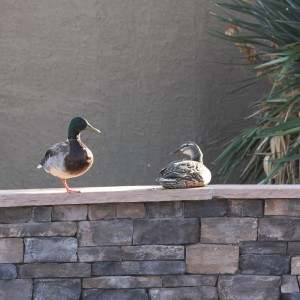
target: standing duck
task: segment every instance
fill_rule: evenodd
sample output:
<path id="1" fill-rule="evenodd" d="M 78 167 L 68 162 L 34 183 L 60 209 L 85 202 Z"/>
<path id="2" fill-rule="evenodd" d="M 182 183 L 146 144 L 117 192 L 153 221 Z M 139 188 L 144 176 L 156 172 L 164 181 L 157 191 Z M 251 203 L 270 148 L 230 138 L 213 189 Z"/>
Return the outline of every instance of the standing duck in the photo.
<path id="1" fill-rule="evenodd" d="M 55 144 L 49 148 L 41 162 L 36 168 L 44 168 L 44 170 L 52 175 L 60 178 L 68 193 L 77 193 L 81 191 L 71 190 L 67 184 L 66 180 L 70 178 L 77 177 L 85 173 L 93 164 L 93 154 L 84 143 L 80 140 L 80 133 L 84 130 L 89 130 L 100 133 L 100 131 L 89 124 L 88 121 L 80 117 L 76 117 L 71 120 L 68 131 L 68 137 L 66 141 Z"/>
<path id="2" fill-rule="evenodd" d="M 179 148 L 172 153 L 189 155 L 190 159 L 179 161 L 171 162 L 164 168 L 160 172 L 160 177 L 156 180 L 165 188 L 174 189 L 183 188 L 202 187 L 206 185 L 210 182 L 211 178 L 211 173 L 209 169 L 203 164 L 203 154 L 199 147 L 196 143 L 188 141 L 180 146 Z"/>

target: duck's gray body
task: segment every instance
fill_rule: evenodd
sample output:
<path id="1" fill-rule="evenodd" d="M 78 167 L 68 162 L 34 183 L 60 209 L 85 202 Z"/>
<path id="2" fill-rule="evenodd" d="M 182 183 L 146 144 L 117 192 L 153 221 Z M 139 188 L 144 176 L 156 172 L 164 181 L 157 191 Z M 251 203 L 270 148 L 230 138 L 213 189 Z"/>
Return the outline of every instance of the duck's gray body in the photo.
<path id="1" fill-rule="evenodd" d="M 173 153 L 177 153 L 189 155 L 191 159 L 180 161 L 171 162 L 164 168 L 160 172 L 160 176 L 157 180 L 164 188 L 173 189 L 180 188 L 184 188 L 201 187 L 206 186 L 211 180 L 211 173 L 209 169 L 203 164 L 203 155 L 198 145 L 192 142 L 186 142 L 178 149 Z"/>
<path id="2" fill-rule="evenodd" d="M 74 117 L 70 123 L 68 133 L 68 139 L 64 142 L 57 143 L 51 146 L 46 152 L 45 156 L 37 167 L 38 168 L 42 168 L 48 173 L 61 179 L 68 193 L 79 192 L 70 189 L 66 182 L 67 179 L 79 176 L 85 173 L 93 164 L 93 154 L 84 143 L 80 140 L 80 133 L 84 130 L 89 130 L 100 133 L 100 131 L 89 124 L 88 121 L 80 117 Z"/>
<path id="3" fill-rule="evenodd" d="M 86 172 L 92 166 L 93 162 L 93 154 L 82 141 L 78 138 L 55 144 L 48 149 L 38 168 L 42 168 L 48 173 L 52 175 L 60 178 L 67 179 L 76 177 L 80 176 Z"/>

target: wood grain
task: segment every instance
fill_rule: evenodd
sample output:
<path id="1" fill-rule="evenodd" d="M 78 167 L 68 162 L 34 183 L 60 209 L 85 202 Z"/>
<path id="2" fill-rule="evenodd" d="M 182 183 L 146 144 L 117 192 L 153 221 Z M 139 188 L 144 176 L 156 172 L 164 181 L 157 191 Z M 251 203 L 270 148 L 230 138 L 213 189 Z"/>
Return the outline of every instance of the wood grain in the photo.
<path id="1" fill-rule="evenodd" d="M 0 190 L 0 207 L 38 206 L 53 205 L 95 204 L 100 203 L 153 202 L 195 200 L 210 200 L 214 198 L 245 199 L 275 199 L 273 198 L 283 199 L 300 198 L 300 185 L 210 185 L 202 188 L 168 190 L 157 186 L 130 186 L 108 187 L 101 187 L 81 188 L 81 193 L 77 194 L 70 194 L 66 193 L 65 189 L 36 189 L 14 190 Z"/>

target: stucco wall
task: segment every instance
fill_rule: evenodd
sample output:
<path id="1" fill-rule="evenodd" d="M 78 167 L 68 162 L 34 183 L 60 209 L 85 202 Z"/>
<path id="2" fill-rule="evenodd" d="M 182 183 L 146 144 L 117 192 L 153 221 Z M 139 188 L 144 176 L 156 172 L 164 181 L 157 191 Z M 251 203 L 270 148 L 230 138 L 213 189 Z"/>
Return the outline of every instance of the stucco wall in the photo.
<path id="1" fill-rule="evenodd" d="M 0 149 L 1 156 L 0 188 L 57 187 L 62 186 L 57 180 L 35 168 L 50 145 L 66 138 L 66 132 L 70 119 L 77 115 L 85 116 L 95 127 L 101 128 L 103 133 L 99 136 L 84 132 L 83 137 L 95 155 L 95 166 L 83 177 L 70 181 L 70 185 L 90 186 L 152 184 L 160 168 L 170 160 L 168 153 L 187 139 L 199 142 L 206 156 L 206 163 L 215 172 L 216 168 L 211 165 L 223 144 L 245 125 L 244 117 L 250 113 L 245 111 L 251 99 L 257 99 L 261 93 L 258 89 L 224 98 L 226 94 L 234 88 L 233 82 L 244 76 L 239 67 L 216 64 L 215 61 L 231 61 L 238 56 L 237 52 L 221 42 L 209 36 L 206 32 L 215 22 L 209 14 L 212 1 L 192 0 L 97 0 L 93 1 L 81 0 L 2 0 L 0 4 Z M 213 182 L 218 181 L 216 174 Z"/>

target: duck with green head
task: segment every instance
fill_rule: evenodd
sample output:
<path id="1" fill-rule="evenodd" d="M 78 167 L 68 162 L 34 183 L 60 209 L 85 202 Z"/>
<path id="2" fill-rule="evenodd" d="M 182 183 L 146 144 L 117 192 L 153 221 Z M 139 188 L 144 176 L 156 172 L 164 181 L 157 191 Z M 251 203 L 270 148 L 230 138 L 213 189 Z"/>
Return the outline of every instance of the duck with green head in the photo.
<path id="1" fill-rule="evenodd" d="M 88 121 L 80 117 L 76 117 L 71 120 L 69 127 L 67 140 L 53 145 L 47 150 L 45 155 L 41 162 L 36 168 L 43 168 L 48 173 L 61 179 L 68 193 L 76 193 L 81 191 L 71 190 L 68 186 L 66 181 L 67 179 L 77 177 L 85 173 L 93 164 L 93 154 L 81 140 L 80 135 L 83 130 L 88 130 L 100 133 L 100 131 L 88 123 Z"/>

